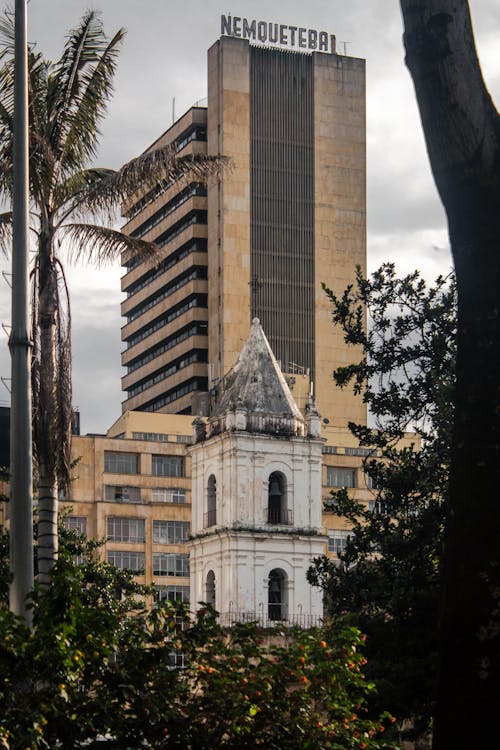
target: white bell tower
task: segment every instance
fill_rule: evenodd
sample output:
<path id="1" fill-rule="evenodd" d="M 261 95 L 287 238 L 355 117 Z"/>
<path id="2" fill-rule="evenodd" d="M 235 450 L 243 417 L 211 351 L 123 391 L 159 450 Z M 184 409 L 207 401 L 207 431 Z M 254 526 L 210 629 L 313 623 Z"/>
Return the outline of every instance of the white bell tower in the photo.
<path id="1" fill-rule="evenodd" d="M 190 542 L 191 600 L 195 608 L 200 601 L 211 603 L 220 614 L 222 622 L 256 618 L 263 623 L 282 620 L 307 625 L 322 615 L 322 596 L 320 590 L 309 585 L 305 574 L 313 558 L 324 553 L 326 538 L 322 535 L 321 458 L 320 420 L 311 398 L 304 418 L 295 403 L 258 320 L 254 318 L 249 335 L 236 364 L 227 375 L 207 426 L 200 420 L 194 422 L 196 442 L 190 449 L 192 461 L 192 538 Z"/>

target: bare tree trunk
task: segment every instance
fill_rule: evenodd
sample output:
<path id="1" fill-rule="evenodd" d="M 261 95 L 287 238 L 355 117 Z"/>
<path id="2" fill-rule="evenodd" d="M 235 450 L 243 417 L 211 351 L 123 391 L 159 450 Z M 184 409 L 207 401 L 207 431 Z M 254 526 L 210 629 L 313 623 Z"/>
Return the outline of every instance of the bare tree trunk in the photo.
<path id="1" fill-rule="evenodd" d="M 433 750 L 490 747 L 490 737 L 497 736 L 497 716 L 500 706 L 500 558 L 499 549 L 500 503 L 498 497 L 500 480 L 500 120 L 484 84 L 476 53 L 467 0 L 401 0 L 405 31 L 406 62 L 413 78 L 432 170 L 446 212 L 457 279 L 458 309 L 455 414 L 449 496 L 445 535 L 440 633 L 440 659 Z"/>

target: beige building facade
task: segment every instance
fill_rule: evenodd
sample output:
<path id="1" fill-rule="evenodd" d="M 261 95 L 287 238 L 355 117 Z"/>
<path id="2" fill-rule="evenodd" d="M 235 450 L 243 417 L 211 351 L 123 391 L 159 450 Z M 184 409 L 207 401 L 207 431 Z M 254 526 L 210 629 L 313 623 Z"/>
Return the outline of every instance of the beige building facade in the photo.
<path id="1" fill-rule="evenodd" d="M 138 581 L 155 585 L 160 596 L 188 601 L 190 596 L 190 566 L 188 541 L 193 529 L 192 510 L 193 473 L 192 469 L 193 431 L 193 416 L 127 412 L 115 422 L 106 435 L 86 435 L 73 438 L 73 456 L 76 461 L 70 498 L 61 503 L 66 510 L 65 522 L 67 526 L 81 531 L 91 538 L 105 540 L 96 553 L 116 566 L 134 570 Z M 353 496 L 368 505 L 375 503 L 375 495 L 364 472 L 362 450 L 358 448 L 347 430 L 333 431 L 328 427 L 322 430 L 320 454 L 322 499 L 327 501 L 331 489 L 346 485 Z M 348 530 L 346 523 L 332 514 L 323 511 L 320 522 L 321 545 L 309 557 L 324 553 L 334 560 L 345 546 Z M 196 483 L 202 469 L 197 457 Z M 205 525 L 205 519 L 197 517 L 196 527 Z M 273 451 L 280 451 L 280 440 Z M 296 514 L 303 511 L 297 506 Z M 257 445 L 256 458 L 260 455 Z"/>
<path id="2" fill-rule="evenodd" d="M 209 400 L 238 356 L 253 317 L 259 318 L 283 371 L 298 383 L 302 378 L 312 383 L 320 415 L 333 425 L 346 427 L 348 420 L 364 422 L 367 416 L 361 400 L 332 386 L 332 370 L 353 359 L 340 334 L 333 328 L 329 303 L 322 286 L 323 282 L 339 295 L 353 279 L 356 266 L 366 269 L 366 192 L 365 61 L 328 52 L 295 52 L 254 45 L 241 38 L 222 36 L 208 51 L 207 106 L 192 108 L 151 146 L 170 144 L 180 156 L 195 153 L 224 154 L 232 159 L 232 167 L 206 184 L 181 180 L 159 185 L 155 190 L 139 191 L 135 202 L 125 208 L 125 230 L 136 237 L 154 241 L 161 247 L 162 260 L 157 268 L 134 264 L 126 257 L 122 289 L 128 295 L 121 308 L 126 321 L 121 334 L 126 347 L 121 360 L 127 371 L 121 385 L 126 394 L 122 409 L 167 413 L 208 414 Z M 303 407 L 309 394 L 296 392 L 297 403 Z"/>

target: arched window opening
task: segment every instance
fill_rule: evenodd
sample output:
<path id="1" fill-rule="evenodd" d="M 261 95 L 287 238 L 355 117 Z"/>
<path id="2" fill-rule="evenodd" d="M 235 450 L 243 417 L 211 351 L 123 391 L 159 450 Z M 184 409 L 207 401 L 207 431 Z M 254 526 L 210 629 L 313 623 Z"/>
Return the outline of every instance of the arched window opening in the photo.
<path id="1" fill-rule="evenodd" d="M 287 616 L 287 597 L 286 574 L 281 569 L 274 569 L 269 573 L 268 588 L 268 619 L 274 621 L 285 620 Z"/>
<path id="2" fill-rule="evenodd" d="M 215 476 L 212 474 L 209 478 L 207 484 L 207 511 L 205 515 L 205 520 L 204 527 L 210 527 L 216 525 L 217 519 L 217 515 L 216 511 L 217 505 L 216 480 Z"/>
<path id="3" fill-rule="evenodd" d="M 216 588 L 215 575 L 213 570 L 209 570 L 207 574 L 206 579 L 206 588 L 205 597 L 206 603 L 210 605 L 215 608 L 216 604 Z"/>
<path id="4" fill-rule="evenodd" d="M 290 514 L 287 509 L 286 482 L 284 475 L 280 472 L 274 472 L 269 476 L 268 489 L 268 499 L 267 522 L 274 524 L 290 524 Z"/>

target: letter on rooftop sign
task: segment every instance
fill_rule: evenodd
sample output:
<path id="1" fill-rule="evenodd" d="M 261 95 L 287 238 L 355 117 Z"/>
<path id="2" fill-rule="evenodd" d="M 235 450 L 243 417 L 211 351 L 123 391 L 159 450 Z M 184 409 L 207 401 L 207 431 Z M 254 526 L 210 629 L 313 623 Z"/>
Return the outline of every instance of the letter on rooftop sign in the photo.
<path id="1" fill-rule="evenodd" d="M 324 31 L 268 22 L 261 20 L 243 18 L 230 15 L 221 15 L 221 35 L 232 36 L 259 42 L 263 44 L 279 44 L 295 50 L 300 49 L 336 53 L 336 43 L 335 36 Z"/>

